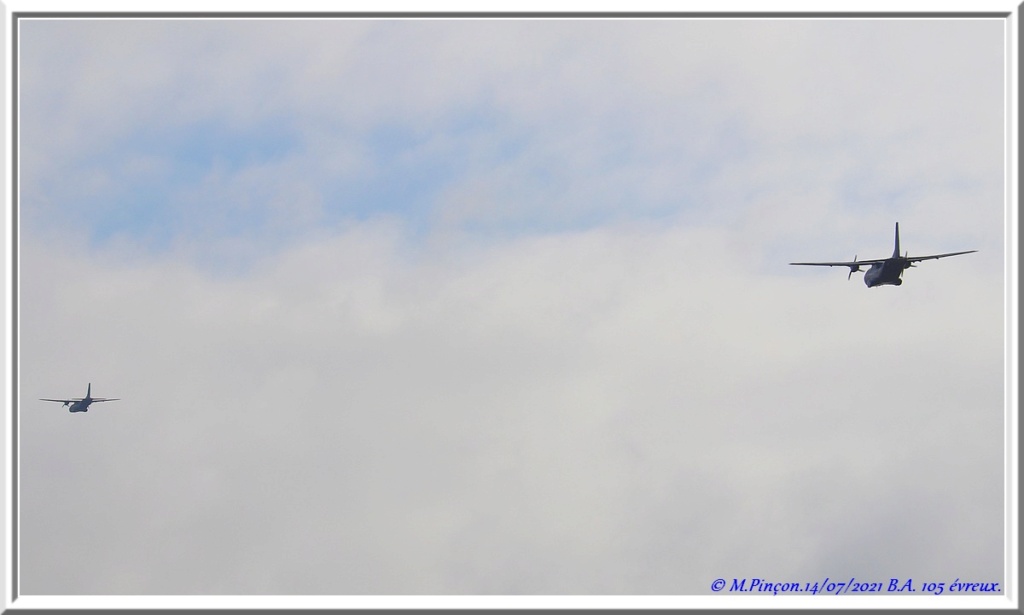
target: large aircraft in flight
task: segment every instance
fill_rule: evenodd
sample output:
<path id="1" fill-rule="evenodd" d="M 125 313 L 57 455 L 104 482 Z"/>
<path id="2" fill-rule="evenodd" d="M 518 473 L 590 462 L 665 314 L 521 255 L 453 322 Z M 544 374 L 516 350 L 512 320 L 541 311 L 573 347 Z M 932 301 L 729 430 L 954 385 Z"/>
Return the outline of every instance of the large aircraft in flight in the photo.
<path id="1" fill-rule="evenodd" d="M 90 405 L 96 402 L 115 401 L 119 399 L 103 398 L 95 398 L 91 397 L 91 383 L 89 383 L 87 390 L 87 394 L 85 398 L 64 399 L 40 399 L 43 401 L 59 402 L 66 406 L 70 405 L 69 412 L 87 412 Z"/>
<path id="2" fill-rule="evenodd" d="M 900 257 L 900 250 L 899 227 L 897 221 L 895 229 L 895 248 L 893 254 L 890 258 L 858 261 L 856 255 L 852 262 L 805 262 L 791 263 L 789 265 L 832 266 L 844 266 L 849 268 L 848 281 L 854 272 L 859 272 L 862 265 L 870 265 L 869 269 L 864 272 L 864 282 L 869 287 L 884 285 L 893 285 L 898 286 L 902 284 L 901 276 L 904 270 L 915 266 L 915 262 L 977 252 L 972 250 L 925 256 L 909 257 L 909 253 Z"/>

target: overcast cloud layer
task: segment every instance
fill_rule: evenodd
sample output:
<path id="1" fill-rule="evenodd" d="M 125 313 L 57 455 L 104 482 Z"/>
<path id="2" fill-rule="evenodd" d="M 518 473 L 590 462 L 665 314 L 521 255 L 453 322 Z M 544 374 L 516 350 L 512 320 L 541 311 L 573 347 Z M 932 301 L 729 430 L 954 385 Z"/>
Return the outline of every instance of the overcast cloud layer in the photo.
<path id="1" fill-rule="evenodd" d="M 1003 23 L 998 20 L 509 20 L 20 21 L 21 590 L 30 594 L 704 594 L 716 578 L 1003 581 L 1004 260 Z M 788 267 L 788 261 L 888 257 L 896 220 L 911 256 L 977 248 L 978 254 L 925 263 L 906 273 L 904 286 L 868 289 L 844 270 Z M 94 395 L 123 398 L 75 415 L 35 398 L 82 396 L 89 381 Z"/>

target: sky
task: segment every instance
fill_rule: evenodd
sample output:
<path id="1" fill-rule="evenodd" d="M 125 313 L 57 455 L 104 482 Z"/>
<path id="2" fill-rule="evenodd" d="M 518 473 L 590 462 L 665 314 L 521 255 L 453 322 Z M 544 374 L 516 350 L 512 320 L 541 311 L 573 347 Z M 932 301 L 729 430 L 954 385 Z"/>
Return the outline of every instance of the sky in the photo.
<path id="1" fill-rule="evenodd" d="M 28 19 L 18 22 L 19 194 L 20 589 L 23 594 L 544 595 L 703 595 L 716 578 L 1004 581 L 1005 259 L 1005 25 L 1000 19 L 248 19 Z M 976 254 L 920 263 L 899 287 L 868 288 L 845 269 L 789 267 L 788 262 L 888 257 L 896 221 L 911 256 L 974 249 Z M 76 415 L 37 398 L 82 397 L 89 382 L 94 395 L 121 399 Z"/>

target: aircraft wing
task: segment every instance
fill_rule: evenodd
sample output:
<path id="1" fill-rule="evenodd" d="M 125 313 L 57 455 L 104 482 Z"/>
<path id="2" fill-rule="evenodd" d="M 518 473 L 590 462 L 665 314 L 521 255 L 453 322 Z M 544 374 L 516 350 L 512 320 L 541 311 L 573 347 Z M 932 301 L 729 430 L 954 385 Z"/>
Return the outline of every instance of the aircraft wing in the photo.
<path id="1" fill-rule="evenodd" d="M 970 251 L 965 251 L 933 255 L 918 257 L 908 257 L 906 260 L 914 262 L 932 259 L 936 259 L 951 256 L 966 254 L 970 253 L 977 252 L 977 250 L 968 250 Z"/>
<path id="2" fill-rule="evenodd" d="M 120 399 L 116 398 L 94 398 L 90 400 L 94 403 L 97 402 L 112 401 L 116 401 Z"/>
<path id="3" fill-rule="evenodd" d="M 888 259 L 874 259 L 870 260 L 860 260 L 852 262 L 804 262 L 790 263 L 790 265 L 831 266 L 836 266 L 855 267 L 861 265 L 869 265 L 877 263 L 883 263 Z"/>
<path id="4" fill-rule="evenodd" d="M 82 400 L 80 399 L 45 399 L 39 398 L 43 401 L 48 401 L 68 404 L 69 403 L 73 403 Z"/>

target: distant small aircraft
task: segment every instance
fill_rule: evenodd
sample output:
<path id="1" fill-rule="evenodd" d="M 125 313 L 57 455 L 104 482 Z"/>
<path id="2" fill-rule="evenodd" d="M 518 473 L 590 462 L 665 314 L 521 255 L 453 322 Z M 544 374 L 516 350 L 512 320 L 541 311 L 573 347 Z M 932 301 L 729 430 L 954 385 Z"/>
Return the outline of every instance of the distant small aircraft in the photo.
<path id="1" fill-rule="evenodd" d="M 893 285 L 898 286 L 903 283 L 901 276 L 904 270 L 912 267 L 916 267 L 915 262 L 977 252 L 977 250 L 973 250 L 917 257 L 900 256 L 899 226 L 897 221 L 895 229 L 895 247 L 892 257 L 884 259 L 878 259 L 858 261 L 856 255 L 852 262 L 808 262 L 790 263 L 790 265 L 831 266 L 844 266 L 849 268 L 848 281 L 854 272 L 859 272 L 861 265 L 870 265 L 864 276 L 864 282 L 869 287 L 884 285 Z"/>
<path id="2" fill-rule="evenodd" d="M 66 406 L 70 405 L 69 412 L 87 412 L 90 405 L 95 402 L 116 401 L 119 399 L 103 398 L 91 398 L 91 383 L 89 383 L 87 390 L 87 394 L 85 398 L 64 399 L 40 399 L 43 401 L 59 402 Z"/>

